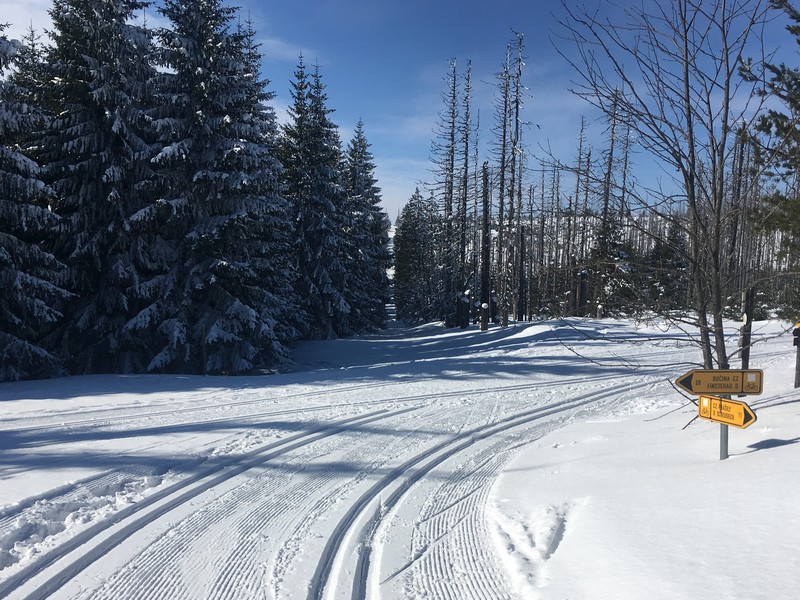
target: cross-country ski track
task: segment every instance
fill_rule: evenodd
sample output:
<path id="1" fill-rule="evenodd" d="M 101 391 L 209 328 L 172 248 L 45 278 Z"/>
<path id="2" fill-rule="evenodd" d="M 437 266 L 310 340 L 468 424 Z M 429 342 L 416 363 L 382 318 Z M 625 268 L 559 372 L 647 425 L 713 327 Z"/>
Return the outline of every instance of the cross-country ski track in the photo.
<path id="1" fill-rule="evenodd" d="M 0 598 L 38 600 L 46 598 L 166 600 L 275 598 L 313 600 L 399 598 L 482 600 L 520 597 L 498 555 L 498 517 L 491 513 L 493 486 L 519 453 L 570 424 L 617 417 L 646 409 L 667 413 L 685 402 L 668 382 L 697 361 L 697 350 L 673 331 L 650 329 L 645 336 L 627 323 L 576 320 L 480 331 L 451 332 L 428 327 L 415 330 L 393 329 L 382 335 L 299 347 L 297 371 L 249 378 L 183 378 L 183 385 L 168 377 L 91 377 L 12 384 L 0 389 L 0 407 L 15 405 L 0 425 L 3 480 L 25 484 L 27 492 L 0 508 Z M 557 550 L 583 501 L 578 497 L 550 511 L 537 561 L 547 561 Z M 783 355 L 766 344 L 761 358 L 777 365 Z M 52 468 L 49 486 L 33 475 Z M 775 395 L 772 403 L 791 402 L 790 395 Z M 538 566 L 533 564 L 527 580 L 534 582 Z"/>

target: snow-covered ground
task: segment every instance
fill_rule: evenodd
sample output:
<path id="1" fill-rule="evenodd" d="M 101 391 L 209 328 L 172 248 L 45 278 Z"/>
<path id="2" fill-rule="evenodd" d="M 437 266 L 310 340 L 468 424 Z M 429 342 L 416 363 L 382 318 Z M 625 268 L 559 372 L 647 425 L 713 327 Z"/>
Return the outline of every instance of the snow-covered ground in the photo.
<path id="1" fill-rule="evenodd" d="M 756 323 L 751 368 L 764 369 L 764 395 L 745 398 L 759 418 L 749 429 L 730 429 L 730 459 L 719 461 L 719 424 L 692 420 L 697 410 L 670 383 L 699 363 L 699 351 L 678 331 L 623 321 L 578 319 L 480 330 L 447 331 L 435 326 L 391 330 L 383 335 L 299 346 L 294 372 L 263 377 L 103 376 L 0 384 L 0 598 L 160 599 L 282 599 L 361 598 L 408 599 L 796 599 L 800 584 L 800 390 L 793 390 L 795 352 L 783 322 Z"/>

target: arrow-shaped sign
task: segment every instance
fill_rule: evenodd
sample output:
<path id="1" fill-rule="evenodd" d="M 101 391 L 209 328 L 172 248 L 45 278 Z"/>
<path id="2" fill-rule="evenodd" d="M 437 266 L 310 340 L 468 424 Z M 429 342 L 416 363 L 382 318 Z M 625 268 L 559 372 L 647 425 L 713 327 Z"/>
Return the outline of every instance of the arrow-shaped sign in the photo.
<path id="1" fill-rule="evenodd" d="M 763 371 L 759 370 L 692 370 L 683 375 L 675 381 L 676 385 L 692 394 L 705 394 L 709 393 L 724 394 L 761 394 L 763 389 Z"/>
<path id="2" fill-rule="evenodd" d="M 745 428 L 754 423 L 757 418 L 755 413 L 746 403 L 734 400 L 719 398 L 711 396 L 701 395 L 698 400 L 698 417 L 715 422 L 740 428 Z"/>

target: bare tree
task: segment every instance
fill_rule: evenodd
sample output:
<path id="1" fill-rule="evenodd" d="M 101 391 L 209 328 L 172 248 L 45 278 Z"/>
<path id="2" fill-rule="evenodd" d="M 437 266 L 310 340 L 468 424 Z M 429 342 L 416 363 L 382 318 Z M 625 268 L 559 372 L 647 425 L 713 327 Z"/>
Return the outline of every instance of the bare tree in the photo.
<path id="1" fill-rule="evenodd" d="M 577 83 L 573 91 L 608 116 L 615 114 L 631 130 L 641 147 L 655 157 L 671 181 L 647 187 L 637 200 L 668 220 L 678 213 L 688 218 L 673 221 L 685 229 L 691 242 L 689 256 L 693 285 L 693 309 L 705 366 L 728 367 L 729 358 L 723 327 L 723 314 L 726 303 L 725 244 L 735 208 L 731 206 L 729 181 L 735 160 L 738 131 L 751 129 L 759 110 L 758 79 L 751 70 L 763 63 L 764 31 L 770 13 L 766 0 L 675 0 L 671 2 L 644 1 L 636 6 L 614 6 L 614 21 L 594 13 L 565 6 L 567 17 L 562 25 L 569 43 L 559 52 L 574 67 Z M 750 71 L 748 78 L 739 76 L 742 69 Z M 628 192 L 628 200 L 632 202 L 635 195 Z M 605 11 L 612 3 L 604 2 Z"/>
<path id="2" fill-rule="evenodd" d="M 448 326 L 454 326 L 456 321 L 455 300 L 459 271 L 451 266 L 456 263 L 456 251 L 454 224 L 454 208 L 456 191 L 456 169 L 457 139 L 459 112 L 458 107 L 459 103 L 457 63 L 453 58 L 449 64 L 449 69 L 446 79 L 447 90 L 443 94 L 444 108 L 439 117 L 431 150 L 432 161 L 434 165 L 435 187 L 441 200 L 443 219 L 443 236 L 444 260 L 449 267 L 443 271 L 442 291 L 440 315 Z"/>
<path id="3" fill-rule="evenodd" d="M 509 131 L 512 81 L 511 68 L 511 44 L 506 47 L 506 56 L 501 71 L 498 75 L 498 87 L 500 91 L 500 97 L 497 101 L 496 110 L 496 135 L 500 138 L 497 142 L 499 187 L 498 192 L 498 215 L 499 231 L 496 263 L 498 267 L 497 279 L 499 310 L 505 317 L 503 327 L 508 324 L 507 318 L 508 310 L 506 303 L 507 296 L 506 289 L 508 284 L 505 266 L 507 253 L 505 220 L 506 206 L 506 181 L 509 157 Z"/>
<path id="4" fill-rule="evenodd" d="M 470 275 L 467 269 L 467 257 L 468 201 L 470 189 L 470 163 L 472 159 L 470 152 L 470 146 L 472 129 L 471 110 L 472 88 L 472 70 L 471 61 L 467 61 L 466 71 L 464 75 L 463 104 L 463 110 L 460 129 L 462 148 L 462 157 L 461 178 L 459 194 L 458 222 L 459 238 L 458 287 L 459 298 L 456 318 L 459 326 L 464 327 L 468 326 L 470 305 L 463 301 L 469 286 Z"/>

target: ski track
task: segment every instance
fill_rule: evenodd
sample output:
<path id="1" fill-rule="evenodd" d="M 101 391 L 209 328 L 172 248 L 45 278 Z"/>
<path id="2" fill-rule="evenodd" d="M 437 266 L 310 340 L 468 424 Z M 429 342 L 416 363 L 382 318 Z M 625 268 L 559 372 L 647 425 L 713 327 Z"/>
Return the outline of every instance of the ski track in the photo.
<path id="1" fill-rule="evenodd" d="M 316 448 L 292 459 L 295 466 L 279 470 L 270 469 L 268 475 L 259 475 L 240 485 L 173 527 L 128 564 L 120 575 L 107 582 L 97 593 L 87 597 L 96 600 L 134 597 L 141 588 L 149 591 L 143 600 L 165 598 L 202 598 L 224 600 L 229 598 L 252 597 L 266 586 L 265 575 L 269 565 L 258 557 L 263 556 L 261 531 L 282 531 L 292 527 L 276 559 L 271 579 L 271 586 L 276 597 L 280 597 L 289 569 L 303 549 L 303 540 L 307 539 L 317 522 L 336 506 L 374 470 L 383 465 L 381 460 L 367 466 L 353 478 L 343 480 L 335 471 L 324 471 L 312 477 L 304 477 L 304 465 L 313 463 L 315 456 L 331 454 L 337 445 L 351 446 L 358 443 L 359 436 L 364 438 L 341 458 L 345 463 L 364 456 L 365 447 L 374 442 L 367 436 L 347 433 L 348 438 L 324 443 L 324 448 Z M 187 560 L 188 549 L 197 543 L 211 545 L 220 549 L 211 565 Z M 212 581 L 203 577 L 207 570 L 216 573 Z M 397 451 L 406 437 L 395 439 L 394 446 Z"/>
<path id="2" fill-rule="evenodd" d="M 120 431 L 156 420 L 159 426 L 178 426 L 189 423 L 254 423 L 291 414 L 301 426 L 310 413 L 331 411 L 330 402 L 313 404 L 322 398 L 404 384 L 410 393 L 396 395 L 388 388 L 381 397 L 335 405 L 339 421 L 319 430 L 263 440 L 278 430 L 228 435 L 230 447 L 192 463 L 176 457 L 176 469 L 201 468 L 195 477 L 172 473 L 177 481 L 164 483 L 165 473 L 135 465 L 102 472 L 0 511 L 0 570 L 9 545 L 24 538 L 25 520 L 49 524 L 34 536 L 58 536 L 83 508 L 112 513 L 0 579 L 0 596 L 38 600 L 54 595 L 85 600 L 153 600 L 267 598 L 295 598 L 307 592 L 309 598 L 369 598 L 370 580 L 391 597 L 466 600 L 510 599 L 506 577 L 491 545 L 487 507 L 491 485 L 519 449 L 578 416 L 609 413 L 622 394 L 645 390 L 663 382 L 663 373 L 648 367 L 628 375 L 613 374 L 540 383 L 534 380 L 489 387 L 469 382 L 464 388 L 426 392 L 424 379 L 342 385 L 267 397 L 256 390 L 239 390 L 238 399 L 205 403 L 170 411 L 156 407 L 118 415 L 110 411 L 91 411 L 72 421 L 54 413 L 12 431 L 21 434 L 62 432 L 111 427 Z M 382 546 L 394 527 L 410 527 L 404 563 L 387 565 L 381 560 Z M 304 542 L 313 536 L 329 539 L 320 557 L 312 555 Z M 98 573 L 93 562 L 111 552 L 117 570 Z M 368 423 L 387 430 L 376 453 L 374 431 L 360 431 Z M 290 408 L 263 405 L 289 399 L 309 401 Z M 618 362 L 625 367 L 647 358 L 642 354 Z M 537 357 L 537 364 L 558 366 L 560 361 Z M 215 547 L 213 554 L 192 552 L 197 547 Z M 348 469 L 321 468 L 329 460 Z M 133 504 L 115 514 L 117 501 Z M 553 554 L 560 539 L 545 554 Z M 41 517 L 49 507 L 53 515 Z M 71 579 L 73 587 L 61 589 Z M 490 401 L 488 409 L 477 404 Z M 598 391 L 603 383 L 610 391 Z"/>
<path id="3" fill-rule="evenodd" d="M 308 595 L 309 600 L 321 600 L 333 588 L 338 597 L 367 598 L 371 569 L 378 568 L 370 562 L 382 522 L 375 516 L 372 501 L 382 499 L 381 512 L 391 511 L 416 484 L 446 462 L 463 454 L 474 453 L 479 441 L 494 438 L 502 440 L 519 428 L 529 428 L 533 422 L 540 435 L 562 425 L 565 414 L 569 420 L 582 410 L 598 410 L 621 393 L 649 388 L 651 382 L 638 377 L 634 383 L 619 384 L 610 392 L 593 392 L 513 414 L 493 424 L 484 425 L 459 434 L 452 439 L 422 451 L 389 473 L 355 502 L 333 531 L 324 550 Z M 466 495 L 454 485 L 433 502 L 452 504 L 452 498 L 464 497 L 468 501 L 455 503 L 459 509 L 467 511 L 455 529 L 446 519 L 442 528 L 436 529 L 419 545 L 433 550 L 416 563 L 431 564 L 429 572 L 423 571 L 405 593 L 406 597 L 469 599 L 506 598 L 499 568 L 482 569 L 476 574 L 469 568 L 469 564 L 496 565 L 485 544 L 487 533 L 483 511 L 489 484 L 479 494 Z M 487 475 L 475 470 L 467 470 L 470 477 L 492 482 L 510 455 L 494 447 L 488 455 L 496 457 L 496 467 L 489 470 Z M 355 549 L 358 555 L 356 568 L 342 569 L 347 559 L 338 557 L 351 555 Z M 343 591 L 336 570 L 348 570 L 352 578 Z M 453 481 L 461 482 L 465 475 L 457 471 Z M 411 548 L 408 555 L 420 554 L 419 548 Z M 477 496 L 481 501 L 473 505 L 469 500 Z M 446 538 L 450 543 L 429 542 Z M 440 554 L 439 549 L 445 547 L 449 550 Z M 491 463 L 481 460 L 483 466 Z"/>
<path id="4" fill-rule="evenodd" d="M 461 598 L 465 599 L 502 598 L 499 591 L 506 587 L 504 575 L 495 567 L 491 551 L 484 543 L 487 538 L 483 510 L 490 488 L 488 484 L 498 475 L 505 461 L 503 453 L 499 452 L 478 464 L 473 464 L 482 456 L 477 456 L 453 472 L 448 478 L 427 500 L 419 521 L 414 527 L 414 542 L 420 547 L 429 549 L 409 569 L 406 591 L 410 597 Z M 485 565 L 484 569 L 478 570 L 470 568 L 471 563 Z"/>
<path id="5" fill-rule="evenodd" d="M 391 412 L 379 411 L 341 420 L 325 427 L 288 437 L 283 440 L 257 448 L 242 456 L 231 457 L 190 477 L 183 479 L 140 502 L 134 504 L 110 518 L 95 524 L 38 559 L 22 568 L 0 583 L 0 596 L 11 593 L 28 584 L 28 579 L 38 576 L 63 559 L 69 559 L 72 552 L 77 550 L 77 555 L 68 565 L 54 568 L 55 573 L 51 575 L 32 592 L 24 591 L 22 597 L 35 600 L 49 596 L 68 580 L 79 574 L 107 552 L 138 532 L 139 528 L 163 517 L 190 500 L 256 466 L 260 466 L 268 460 L 328 437 L 337 435 L 351 426 L 358 426 L 411 410 L 405 407 Z M 82 553 L 80 551 L 83 545 L 92 542 L 107 534 L 97 545 Z M 106 531 L 119 523 L 124 525 L 110 533 Z"/>
<path id="6" fill-rule="evenodd" d="M 0 509 L 0 570 L 18 563 L 19 557 L 10 552 L 20 542 L 49 538 L 63 532 L 80 520 L 79 512 L 95 511 L 94 518 L 103 508 L 112 513 L 115 507 L 133 502 L 150 488 L 159 487 L 167 470 L 132 464 L 87 477 L 15 504 Z M 329 407 L 299 407 L 295 409 L 263 412 L 248 415 L 204 420 L 203 425 L 228 421 L 262 423 L 271 417 L 291 414 L 295 416 L 311 411 L 323 410 Z M 178 473 L 195 468 L 206 459 L 200 456 L 192 459 L 177 456 L 170 467 Z M 389 400 L 348 403 L 340 406 L 340 410 L 366 406 L 396 404 L 397 400 Z M 232 433 L 229 437 L 233 451 L 240 449 L 241 437 Z M 154 414 L 146 413 L 136 419 L 136 423 L 148 421 Z M 142 450 L 154 448 L 169 442 L 162 442 L 144 446 Z M 342 386 L 344 390 L 361 389 L 368 386 Z M 91 420 L 81 420 L 74 423 L 97 423 Z M 426 400 L 423 395 L 414 399 Z M 275 435 L 279 435 L 279 430 L 272 430 Z M 36 425 L 28 430 L 41 428 Z M 269 432 L 261 431 L 261 437 Z M 4 589 L 0 578 L 0 590 Z M 226 455 L 223 445 L 222 455 Z"/>
<path id="7" fill-rule="evenodd" d="M 25 426 L 15 426 L 16 422 L 23 419 L 7 419 L 0 423 L 0 431 L 12 430 L 23 433 L 56 429 L 71 429 L 85 427 L 118 426 L 123 423 L 144 423 L 155 419 L 170 418 L 169 424 L 175 425 L 184 422 L 196 422 L 198 418 L 190 419 L 199 413 L 216 413 L 271 403 L 312 398 L 318 398 L 323 395 L 357 392 L 377 387 L 385 388 L 402 382 L 373 383 L 355 385 L 333 386 L 323 393 L 318 390 L 293 393 L 281 396 L 262 397 L 260 392 L 254 391 L 248 394 L 257 394 L 258 398 L 242 400 L 233 400 L 224 396 L 219 396 L 218 401 L 213 403 L 206 401 L 201 404 L 182 407 L 179 411 L 148 407 L 136 407 L 132 412 L 119 414 L 112 409 L 105 409 L 81 411 L 81 418 L 65 418 L 63 414 L 59 413 L 36 417 L 25 416 Z M 329 406 L 300 406 L 289 409 L 275 409 L 254 414 L 248 412 L 243 415 L 252 418 L 260 418 L 330 410 Z M 226 422 L 242 415 L 212 418 L 211 422 Z M 348 406 L 369 405 L 370 401 L 347 403 Z M 176 417 L 191 417 L 187 420 L 176 420 Z M 108 412 L 111 416 L 105 417 Z"/>
<path id="8" fill-rule="evenodd" d="M 265 531 L 267 525 L 281 518 L 298 505 L 293 501 L 309 491 L 301 484 L 292 481 L 296 473 L 272 471 L 240 485 L 172 527 L 127 564 L 123 572 L 110 580 L 96 593 L 88 597 L 95 599 L 140 598 L 237 598 L 238 594 L 249 595 L 248 587 L 258 586 L 258 579 L 251 581 L 253 574 L 259 572 L 259 548 L 264 540 L 259 532 Z M 199 543 L 212 545 L 220 550 L 214 556 L 215 563 L 210 565 L 191 561 L 191 547 Z M 205 578 L 206 572 L 214 573 L 213 580 Z M 140 590 L 146 590 L 148 595 L 143 597 Z"/>
<path id="9" fill-rule="evenodd" d="M 337 486 L 335 474 L 324 472 L 298 482 L 304 468 L 270 470 L 270 475 L 253 478 L 247 470 L 248 481 L 209 503 L 197 502 L 203 507 L 168 528 L 94 592 L 84 590 L 79 597 L 94 600 L 137 597 L 146 600 L 209 598 L 263 597 L 264 587 L 271 587 L 275 597 L 280 597 L 292 566 L 303 550 L 303 540 L 312 535 L 316 524 L 363 483 L 372 472 L 401 456 L 407 435 L 395 438 L 392 451 L 384 450 L 383 462 L 378 461 Z M 482 599 L 499 598 L 505 582 L 499 567 L 473 574 L 469 564 L 492 564 L 491 549 L 486 548 L 487 533 L 483 511 L 491 483 L 511 455 L 498 446 L 508 445 L 505 438 L 454 471 L 428 500 L 428 508 L 445 505 L 445 509 L 425 517 L 415 527 L 415 543 L 429 549 L 413 561 L 404 578 L 408 597 Z M 452 401 L 445 423 L 459 422 L 454 439 L 468 435 L 481 413 L 463 399 L 489 391 L 472 389 L 436 394 L 416 394 L 394 399 L 395 405 L 410 404 L 418 408 L 433 398 Z M 263 559 L 262 537 L 253 532 L 290 530 L 272 565 Z M 192 546 L 210 544 L 219 548 L 213 565 L 190 560 Z M 410 462 L 415 463 L 452 444 L 452 440 L 430 446 Z M 532 390 L 530 383 L 492 388 L 491 393 Z M 507 420 L 495 399 L 488 425 Z M 88 484 L 107 488 L 104 478 L 120 483 L 120 472 L 112 472 Z M 384 488 L 402 478 L 403 469 L 385 478 Z M 363 456 L 365 448 L 358 445 L 345 459 Z M 122 545 L 129 538 L 135 543 L 140 536 L 129 535 L 117 542 Z M 27 598 L 46 597 L 35 594 L 52 591 L 45 587 Z M 299 463 L 314 462 L 309 453 Z M 401 424 L 406 427 L 414 420 L 405 417 Z M 470 479 L 487 483 L 476 488 Z M 424 418 L 418 417 L 421 426 L 430 425 Z M 365 588 L 367 574 L 362 582 L 353 584 Z M 158 517 L 163 521 L 171 509 Z M 546 404 L 533 411 L 547 410 Z M 418 435 L 414 445 L 422 442 Z M 425 443 L 432 443 L 429 435 Z"/>

